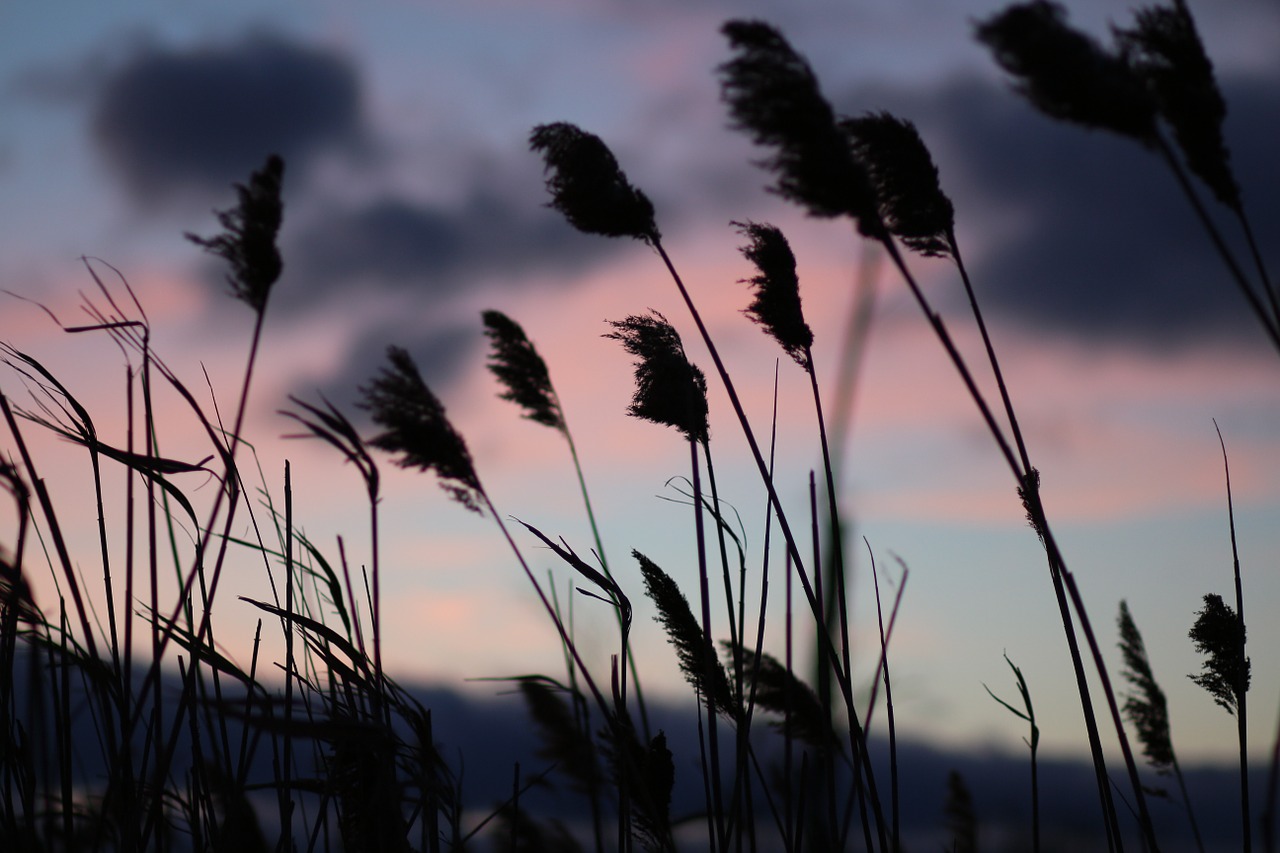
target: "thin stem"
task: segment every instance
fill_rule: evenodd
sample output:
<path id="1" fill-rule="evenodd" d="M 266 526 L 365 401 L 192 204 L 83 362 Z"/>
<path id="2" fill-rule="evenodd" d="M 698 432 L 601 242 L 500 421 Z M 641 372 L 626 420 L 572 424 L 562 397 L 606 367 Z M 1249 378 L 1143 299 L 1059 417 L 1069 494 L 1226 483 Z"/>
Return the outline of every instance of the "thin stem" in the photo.
<path id="1" fill-rule="evenodd" d="M 1261 821 L 1264 841 L 1264 849 L 1269 853 L 1275 853 L 1276 845 L 1276 808 L 1277 796 L 1280 792 L 1280 720 L 1278 719 L 1276 736 L 1273 742 L 1268 778 L 1264 810 Z"/>
<path id="2" fill-rule="evenodd" d="M 698 557 L 700 603 L 704 642 L 709 652 L 704 661 L 704 701 L 705 705 L 712 800 L 711 806 L 714 834 L 710 848 L 712 852 L 727 849 L 727 840 L 724 814 L 715 689 L 715 660 L 712 656 L 715 647 L 711 627 L 710 599 L 702 500 L 702 490 L 697 441 L 690 440 L 691 469 L 697 557 Z"/>
<path id="3" fill-rule="evenodd" d="M 1232 686 L 1236 701 L 1236 712 L 1239 748 L 1239 767 L 1241 798 L 1241 813 L 1243 842 L 1242 850 L 1246 853 L 1252 850 L 1252 830 L 1249 797 L 1247 739 L 1247 713 L 1248 659 L 1245 653 L 1245 642 L 1246 636 L 1241 573 L 1235 526 L 1229 467 L 1224 440 L 1215 419 L 1215 425 L 1223 455 L 1228 514 L 1233 561 L 1238 643 L 1236 668 L 1237 682 Z"/>
<path id="4" fill-rule="evenodd" d="M 1273 319 L 1255 292 L 1201 201 L 1183 167 L 1163 136 L 1156 135 L 1157 149 L 1173 173 L 1179 185 L 1216 250 L 1226 266 L 1232 279 L 1262 325 L 1273 345 L 1280 349 L 1280 319 Z"/>
<path id="5" fill-rule="evenodd" d="M 891 237 L 885 235 L 882 242 L 960 375 L 1016 480 L 1030 519 L 1045 546 L 1057 601 L 1077 682 L 1109 837 L 1117 847 L 1121 845 L 1118 822 L 1112 799 L 1094 711 L 1063 585 L 1063 576 L 1074 589 L 1074 584 L 1048 525 L 1039 494 L 1038 473 L 1032 468 L 988 335 L 983 335 L 1019 449 L 1016 457 L 940 316 L 934 311 L 906 266 Z M 1107 700 L 1113 714 L 1144 831 L 1151 846 L 1155 848 L 1154 829 L 1151 823 L 1124 727 L 1119 718 L 1118 708 L 1102 658 L 1097 649 L 1082 603 L 1076 601 L 1076 612 L 1089 641 Z M 965 280 L 975 312 L 981 317 L 965 276 Z"/>
<path id="6" fill-rule="evenodd" d="M 1241 204 L 1232 209 L 1241 225 L 1252 258 L 1259 275 L 1263 290 L 1269 304 L 1276 327 L 1280 329 L 1280 301 L 1261 255 L 1251 224 Z"/>
<path id="7" fill-rule="evenodd" d="M 1180 766 L 1174 755 L 1171 762 L 1172 767 L 1187 814 L 1197 848 L 1200 853 L 1204 853 L 1205 849 L 1200 830 L 1193 811 L 1190 798 Z"/>
<path id="8" fill-rule="evenodd" d="M 827 590 L 829 600 L 834 599 L 840 643 L 840 664 L 845 681 L 851 681 L 851 655 L 846 587 L 847 577 L 844 557 L 843 528 L 836 491 L 834 469 L 816 372 L 811 347 L 805 347 L 805 369 L 810 381 L 818 425 L 827 498 L 828 523 L 831 531 L 832 547 L 828 558 L 832 567 L 832 578 Z M 828 607 L 824 627 L 829 634 L 836 626 L 832 625 L 832 613 Z"/>

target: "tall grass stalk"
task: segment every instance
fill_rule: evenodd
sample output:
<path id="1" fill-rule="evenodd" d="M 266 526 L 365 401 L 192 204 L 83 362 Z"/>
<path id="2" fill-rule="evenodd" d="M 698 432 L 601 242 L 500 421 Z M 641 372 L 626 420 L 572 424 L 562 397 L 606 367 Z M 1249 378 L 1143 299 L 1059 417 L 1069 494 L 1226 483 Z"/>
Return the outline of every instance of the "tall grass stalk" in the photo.
<path id="1" fill-rule="evenodd" d="M 486 334 L 491 344 L 489 368 L 505 389 L 500 396 L 522 407 L 525 418 L 555 429 L 564 438 L 570 454 L 595 546 L 595 551 L 606 579 L 612 582 L 613 578 L 577 449 L 563 406 L 544 361 L 520 325 L 503 313 L 495 310 L 485 310 L 482 315 Z M 623 668 L 629 670 L 646 739 L 651 735 L 643 691 L 635 661 L 628 653 L 629 645 L 625 645 L 622 657 Z M 621 687 L 625 707 L 626 683 L 624 678 Z M 616 613 L 620 621 L 623 613 L 618 609 Z"/>
<path id="2" fill-rule="evenodd" d="M 1233 671 L 1236 679 L 1229 686 L 1233 692 L 1239 750 L 1239 773 L 1240 785 L 1242 848 L 1246 853 L 1252 849 L 1252 826 L 1248 771 L 1247 693 L 1249 685 L 1250 662 L 1246 652 L 1246 625 L 1244 613 L 1244 601 L 1231 486 L 1229 463 L 1222 433 L 1215 420 L 1215 427 L 1222 451 L 1232 558 L 1234 589 L 1236 602 L 1235 615 L 1237 641 Z"/>

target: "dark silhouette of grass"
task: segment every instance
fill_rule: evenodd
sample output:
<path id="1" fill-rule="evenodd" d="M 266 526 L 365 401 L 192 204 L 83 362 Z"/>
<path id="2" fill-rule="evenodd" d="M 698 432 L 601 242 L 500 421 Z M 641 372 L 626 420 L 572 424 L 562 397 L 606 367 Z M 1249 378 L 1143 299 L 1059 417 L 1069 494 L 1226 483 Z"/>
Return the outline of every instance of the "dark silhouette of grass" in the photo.
<path id="1" fill-rule="evenodd" d="M 681 824 L 704 826 L 700 844 L 708 850 L 902 850 L 900 777 L 888 652 L 903 588 L 885 617 L 876 573 L 879 655 L 870 700 L 855 704 L 841 511 L 834 461 L 793 252 L 781 231 L 765 223 L 735 222 L 751 272 L 748 315 L 806 375 L 813 395 L 825 506 L 812 473 L 808 507 L 787 507 L 723 358 L 663 242 L 655 209 L 599 137 L 565 122 L 534 127 L 528 143 L 544 160 L 552 206 L 584 233 L 641 240 L 657 253 L 707 350 L 767 493 L 758 610 L 751 612 L 747 555 L 714 476 L 707 375 L 689 359 L 676 326 L 656 311 L 613 322 L 609 335 L 637 359 L 630 415 L 677 431 L 689 444 L 688 490 L 677 487 L 692 513 L 699 587 L 695 606 L 667 572 L 633 549 L 640 576 L 609 566 L 581 464 L 549 371 L 521 326 L 499 311 L 484 312 L 492 372 L 524 416 L 565 436 L 592 530 L 599 569 L 565 542 L 522 520 L 523 531 L 566 565 L 582 592 L 614 608 L 619 636 L 606 673 L 588 667 L 554 587 L 539 580 L 483 483 L 465 440 L 407 350 L 389 346 L 386 366 L 359 390 L 377 431 L 368 437 L 331 402 L 293 400 L 285 415 L 354 466 L 368 502 L 371 552 L 367 563 L 326 553 L 294 517 L 292 470 L 285 464 L 281 507 L 262 474 L 262 506 L 247 498 L 244 423 L 271 291 L 284 265 L 275 243 L 283 214 L 284 162 L 273 156 L 237 190 L 238 206 L 216 214 L 223 233 L 189 239 L 228 263 L 231 294 L 254 312 L 248 358 L 229 428 L 152 350 L 148 317 L 121 274 L 86 260 L 97 290 L 84 306 L 93 322 L 65 331 L 106 334 L 123 355 L 126 421 L 119 447 L 64 383 L 32 355 L 6 345 L 1 357 L 32 394 L 26 408 L 0 396 L 9 443 L 0 481 L 16 508 L 17 528 L 0 555 L 0 848 L 20 850 L 373 850 L 558 849 L 675 850 Z M 1078 687 L 1108 850 L 1125 847 L 1118 796 L 1131 805 L 1144 848 L 1157 851 L 1161 838 L 1129 745 L 1126 717 L 1156 772 L 1173 772 L 1192 811 L 1174 753 L 1166 703 L 1126 604 L 1121 603 L 1120 645 L 1132 694 L 1120 705 L 1079 590 L 1044 511 L 1040 481 L 955 236 L 955 209 L 915 125 L 884 112 L 841 118 L 823 96 L 814 70 L 777 29 L 758 21 L 729 21 L 723 29 L 733 56 L 718 69 L 731 121 L 766 149 L 772 191 L 822 218 L 848 217 L 856 233 L 882 246 L 950 360 L 1014 479 L 1014 494 L 1043 547 Z M 452 499 L 497 524 L 560 640 L 568 677 L 514 676 L 544 747 L 534 772 L 514 764 L 509 798 L 478 808 L 467 801 L 461 765 L 447 759 L 431 714 L 383 668 L 378 454 L 433 476 Z M 1056 118 L 1128 136 L 1165 159 L 1264 330 L 1280 348 L 1280 301 L 1262 264 L 1219 128 L 1225 108 L 1186 3 L 1142 9 L 1110 48 L 1069 27 L 1062 7 L 1042 0 L 1015 5 L 977 25 L 977 34 L 1035 107 Z M 664 731 L 651 732 L 630 640 L 633 598 L 644 586 L 698 705 L 702 807 L 688 815 L 671 793 L 689 764 L 674 756 Z M 1208 594 L 1190 635 L 1207 660 L 1196 681 L 1239 721 L 1242 845 L 1250 850 L 1244 597 L 1231 514 L 1236 607 Z M 261 620 L 247 667 L 224 653 L 211 616 L 232 550 L 261 561 L 272 595 L 246 601 L 280 627 L 283 661 L 260 661 Z M 97 555 L 72 554 L 61 517 L 23 432 L 33 426 L 64 438 L 88 458 L 97 517 Z M 954 262 L 1001 399 L 993 405 L 899 248 Z M 787 606 L 783 660 L 763 647 L 773 524 L 782 532 Z M 981 797 L 954 773 L 945 800 L 945 827 L 954 850 L 978 848 Z M 558 779 L 590 807 L 590 835 L 530 813 L 530 792 Z M 180 399 L 209 453 L 197 461 L 166 457 L 157 394 Z M 1205 213 L 1188 172 L 1239 220 L 1257 270 L 1247 276 Z M 1039 731 L 1024 673 L 1009 660 L 1023 708 L 992 698 L 1030 725 L 1032 839 L 1040 850 Z M 77 777 L 73 730 L 87 719 L 105 776 L 85 784 Z M 30 591 L 35 533 L 58 586 L 60 600 L 42 610 Z M 1126 767 L 1127 791 L 1110 776 L 1102 751 L 1100 715 L 1109 713 Z M 867 745 L 883 683 L 888 776 Z M 793 631 L 813 639 L 813 684 L 796 673 Z M 1262 823 L 1264 844 L 1272 850 L 1277 757 Z M 710 583 L 718 555 L 726 611 L 713 614 Z M 106 493 L 105 467 L 125 473 L 123 501 Z M 177 690 L 164 690 L 163 668 L 178 671 Z M 1086 648 L 1103 701 L 1090 692 Z M 791 581 L 799 581 L 805 604 L 792 607 Z M 196 496 L 193 479 L 213 483 L 208 496 Z M 85 572 L 101 563 L 100 593 Z M 629 696 L 636 695 L 642 725 L 633 722 Z M 241 517 L 253 534 L 232 536 Z"/>

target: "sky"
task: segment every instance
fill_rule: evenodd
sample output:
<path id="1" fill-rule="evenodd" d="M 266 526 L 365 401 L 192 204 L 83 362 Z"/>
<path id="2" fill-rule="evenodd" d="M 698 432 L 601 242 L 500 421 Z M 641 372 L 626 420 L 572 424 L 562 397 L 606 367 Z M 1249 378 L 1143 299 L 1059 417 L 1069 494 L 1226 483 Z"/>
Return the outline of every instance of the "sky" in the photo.
<path id="1" fill-rule="evenodd" d="M 273 151 L 285 157 L 284 273 L 272 294 L 245 430 L 275 502 L 289 459 L 299 526 L 329 556 L 343 543 L 355 568 L 368 562 L 367 510 L 356 474 L 318 444 L 286 440 L 288 396 L 332 399 L 358 420 L 356 389 L 380 369 L 388 343 L 408 349 L 447 408 L 501 514 L 529 522 L 585 554 L 593 547 L 567 451 L 558 434 L 520 418 L 486 371 L 480 311 L 496 307 L 521 323 L 548 363 L 586 472 L 609 561 L 638 608 L 633 636 L 646 689 L 659 696 L 685 691 L 629 554 L 641 550 L 694 594 L 693 522 L 677 488 L 689 472 L 687 447 L 677 434 L 627 417 L 632 369 L 605 322 L 654 308 L 677 325 L 692 359 L 711 374 L 710 360 L 656 255 L 642 243 L 579 235 L 548 208 L 541 162 L 526 146 L 533 125 L 569 120 L 602 137 L 655 206 L 664 241 L 722 350 L 758 434 L 768 435 L 778 369 L 777 482 L 794 518 L 807 519 L 807 479 L 820 461 L 807 379 L 742 313 L 751 270 L 731 221 L 773 222 L 792 241 L 825 400 L 839 399 L 844 345 L 858 292 L 875 297 L 843 446 L 841 500 L 851 532 L 856 681 L 865 696 L 876 655 L 872 557 L 887 601 L 910 572 L 890 649 L 898 730 L 933 742 L 1018 751 L 1025 729 L 984 691 L 1017 697 L 1004 653 L 1026 673 L 1048 751 L 1084 753 L 1079 707 L 1044 557 L 993 442 L 901 280 L 842 223 L 810 219 L 767 192 L 760 151 L 729 125 L 715 70 L 729 55 L 719 27 L 728 18 L 757 17 L 777 25 L 810 61 L 836 111 L 849 116 L 884 109 L 917 123 L 957 211 L 957 232 L 1042 480 L 1045 504 L 1119 687 L 1114 615 L 1127 599 L 1170 701 L 1174 740 L 1184 759 L 1230 760 L 1236 725 L 1186 676 L 1200 667 L 1187 632 L 1206 592 L 1232 597 L 1231 545 L 1218 425 L 1227 446 L 1254 672 L 1250 737 L 1260 756 L 1276 736 L 1280 590 L 1280 365 L 1162 163 L 1129 141 L 1054 123 L 1033 113 L 971 36 L 974 22 L 1002 8 L 994 2 L 626 3 L 561 0 L 456 4 L 225 3 L 187 8 L 131 2 L 0 6 L 0 282 L 0 339 L 48 364 L 121 442 L 124 359 L 106 339 L 62 333 L 41 306 L 72 326 L 97 274 L 119 292 L 122 275 L 142 301 L 161 357 L 226 411 L 238 394 L 253 318 L 227 294 L 223 268 L 182 235 L 212 235 L 233 191 Z M 557 637 L 493 522 L 452 505 L 427 477 L 399 471 L 383 456 L 382 577 L 387 662 L 396 675 L 492 694 L 498 687 L 471 679 L 561 669 Z M 1280 9 L 1262 0 L 1192 5 L 1230 107 L 1224 133 L 1268 267 L 1280 271 L 1280 165 L 1272 153 L 1279 134 Z M 722 388 L 711 378 L 713 451 L 722 493 L 740 515 L 754 586 L 764 554 L 764 494 Z M 598 674 L 614 644 L 612 614 L 598 601 L 574 594 L 556 557 L 523 533 L 515 537 L 537 573 L 551 572 Z M 236 596 L 268 596 L 259 558 L 233 555 L 217 614 L 220 642 L 245 661 L 257 613 Z M 942 260 L 909 259 L 989 393 L 994 393 L 954 269 Z M 83 467 L 64 446 L 39 441 L 56 501 L 84 501 Z M 1130 20 L 1126 3 L 1069 3 L 1073 22 L 1100 37 Z M 783 581 L 776 532 L 771 555 L 769 651 L 781 657 Z M 176 413 L 171 454 L 205 454 Z M 6 370 L 0 388 L 21 400 L 22 382 Z M 101 572 L 90 537 L 80 566 Z M 57 593 L 31 566 L 42 603 Z"/>

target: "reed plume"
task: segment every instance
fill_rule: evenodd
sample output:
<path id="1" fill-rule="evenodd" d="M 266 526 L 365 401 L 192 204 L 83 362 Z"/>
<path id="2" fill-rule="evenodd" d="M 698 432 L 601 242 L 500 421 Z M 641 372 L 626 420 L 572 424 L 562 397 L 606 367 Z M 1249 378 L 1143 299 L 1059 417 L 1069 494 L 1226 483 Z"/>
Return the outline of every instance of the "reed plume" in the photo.
<path id="1" fill-rule="evenodd" d="M 754 299 L 744 313 L 779 343 L 787 354 L 807 371 L 810 367 L 809 351 L 813 342 L 813 334 L 803 315 L 794 255 L 787 240 L 780 230 L 772 225 L 737 221 L 731 223 L 751 242 L 741 249 L 742 254 L 757 267 L 757 275 L 739 281 L 754 286 Z"/>
<path id="2" fill-rule="evenodd" d="M 735 126 L 749 133 L 756 143 L 776 150 L 761 164 L 777 175 L 772 191 L 805 207 L 812 216 L 827 218 L 850 215 L 864 235 L 877 235 L 882 232 L 871 187 L 867 175 L 851 153 L 832 108 L 820 89 L 812 68 L 774 27 L 759 21 L 732 20 L 721 28 L 736 56 L 720 66 L 723 94 Z"/>
<path id="3" fill-rule="evenodd" d="M 520 325 L 499 311 L 487 309 L 482 315 L 486 335 L 491 344 L 488 367 L 506 390 L 499 395 L 501 399 L 513 402 L 524 410 L 524 417 L 563 432 L 567 427 L 545 363 Z"/>
<path id="4" fill-rule="evenodd" d="M 748 683 L 743 693 L 751 695 L 755 706 L 781 716 L 780 720 L 772 721 L 772 725 L 782 731 L 785 736 L 797 739 L 815 747 L 838 750 L 840 742 L 832 726 L 830 713 L 825 708 L 817 692 L 773 656 L 760 651 L 758 666 L 750 666 L 756 655 L 730 642 L 721 643 L 735 660 L 744 659 L 749 663 L 741 669 Z"/>
<path id="5" fill-rule="evenodd" d="M 185 238 L 226 260 L 233 268 L 226 278 L 234 296 L 247 304 L 260 314 L 264 311 L 270 291 L 282 272 L 283 264 L 276 242 L 283 212 L 281 193 L 284 163 L 278 155 L 270 155 L 262 169 L 252 173 L 248 184 L 235 184 L 239 202 L 235 208 L 214 212 L 225 231 L 216 237 L 206 238 L 187 232 Z"/>
<path id="6" fill-rule="evenodd" d="M 439 478 L 441 487 L 455 500 L 472 511 L 480 513 L 483 491 L 464 440 L 448 420 L 443 406 L 426 384 L 410 355 L 402 348 L 390 346 L 387 353 L 390 364 L 368 384 L 359 388 L 364 399 L 360 406 L 369 411 L 373 419 L 384 430 L 367 443 L 400 457 L 395 460 L 400 467 L 434 471 Z"/>
<path id="7" fill-rule="evenodd" d="M 1120 639 L 1119 644 L 1125 664 L 1122 674 L 1134 690 L 1125 700 L 1123 710 L 1130 723 L 1134 726 L 1148 762 L 1160 776 L 1173 776 L 1179 787 L 1181 797 L 1198 849 L 1204 850 L 1202 838 L 1191 804 L 1185 781 L 1174 750 L 1166 695 L 1155 680 L 1143 639 L 1124 600 L 1119 605 L 1118 626 Z M 1164 793 L 1152 790 L 1153 795 Z"/>
<path id="8" fill-rule="evenodd" d="M 569 703 L 580 704 L 583 700 L 579 694 L 547 678 L 530 676 L 518 679 L 519 690 L 524 699 L 529 715 L 539 732 L 543 744 L 537 756 L 552 762 L 569 778 L 576 792 L 590 793 L 601 785 L 602 775 L 591 740 L 584 737 L 574 708 Z"/>
<path id="9" fill-rule="evenodd" d="M 1251 683 L 1250 659 L 1242 654 L 1246 639 L 1245 630 L 1238 620 L 1235 610 L 1225 603 L 1220 595 L 1208 594 L 1203 597 L 1204 606 L 1197 614 L 1197 618 L 1189 633 L 1198 653 L 1207 656 L 1200 674 L 1187 676 L 1210 694 L 1216 703 L 1234 715 Z"/>
<path id="10" fill-rule="evenodd" d="M 1214 75 L 1213 65 L 1206 53 L 1194 20 L 1184 1 L 1176 0 L 1172 6 L 1154 6 L 1137 10 L 1132 28 L 1114 30 L 1116 39 L 1129 62 L 1147 83 L 1154 97 L 1159 115 L 1170 127 L 1191 171 L 1201 178 L 1221 203 L 1233 211 L 1241 208 L 1240 188 L 1232 172 L 1222 130 L 1227 109 Z"/>
<path id="11" fill-rule="evenodd" d="M 946 828 L 951 837 L 950 845 L 947 849 L 954 853 L 973 853 L 977 850 L 978 824 L 972 795 L 962 775 L 953 769 L 948 776 L 944 812 Z"/>
<path id="12" fill-rule="evenodd" d="M 997 62 L 1014 78 L 1017 90 L 1048 116 L 1093 128 L 1110 130 L 1152 147 L 1156 140 L 1156 104 L 1143 79 L 1123 57 L 1108 51 L 1089 36 L 1067 25 L 1065 8 L 1047 0 L 1015 4 L 977 25 L 977 38 L 991 49 Z"/>
<path id="13" fill-rule="evenodd" d="M 866 170 L 878 200 L 880 215 L 888 231 L 913 250 L 925 256 L 948 256 L 953 254 L 954 209 L 950 200 L 940 188 L 938 171 L 914 124 L 885 112 L 841 120 L 840 127 L 847 135 L 855 155 Z"/>
<path id="14" fill-rule="evenodd" d="M 1119 643 L 1125 666 L 1122 674 L 1135 691 L 1126 698 L 1123 708 L 1126 716 L 1137 731 L 1144 754 L 1153 768 L 1162 776 L 1171 773 L 1176 760 L 1173 752 L 1166 696 L 1153 675 L 1142 637 L 1132 617 L 1126 602 L 1121 600 L 1118 617 Z"/>
<path id="15" fill-rule="evenodd" d="M 648 315 L 632 315 L 620 321 L 609 321 L 615 331 L 603 336 L 621 342 L 625 349 L 638 359 L 635 364 L 636 387 L 628 413 L 635 417 L 679 430 L 689 441 L 703 443 L 709 439 L 709 427 L 705 377 L 700 369 L 687 360 L 680 335 L 661 313 L 653 311 Z"/>
<path id="16" fill-rule="evenodd" d="M 535 126 L 529 137 L 531 150 L 542 154 L 547 172 L 546 187 L 553 197 L 550 206 L 561 212 L 572 225 L 583 232 L 613 237 L 625 236 L 653 243 L 660 235 L 654 221 L 654 209 L 648 198 L 628 181 L 610 150 L 600 138 L 569 123 L 559 122 Z"/>
<path id="17" fill-rule="evenodd" d="M 702 627 L 675 581 L 641 552 L 633 550 L 633 555 L 639 564 L 644 580 L 647 594 L 659 611 L 655 618 L 663 627 L 676 651 L 681 671 L 700 696 L 712 698 L 717 709 L 732 719 L 736 718 L 735 705 L 727 674 L 713 647 L 707 640 Z"/>

